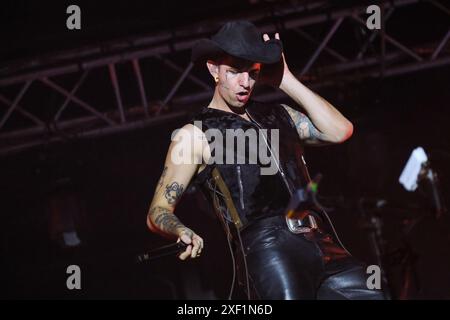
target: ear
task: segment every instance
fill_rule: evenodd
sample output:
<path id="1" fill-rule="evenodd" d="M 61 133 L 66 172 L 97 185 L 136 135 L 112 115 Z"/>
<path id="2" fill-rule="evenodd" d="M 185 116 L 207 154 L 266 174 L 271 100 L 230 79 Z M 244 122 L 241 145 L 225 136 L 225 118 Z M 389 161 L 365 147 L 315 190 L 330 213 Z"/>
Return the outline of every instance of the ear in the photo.
<path id="1" fill-rule="evenodd" d="M 219 65 L 215 62 L 211 60 L 208 60 L 206 63 L 208 69 L 210 73 L 213 77 L 215 80 L 218 77 L 219 73 Z"/>

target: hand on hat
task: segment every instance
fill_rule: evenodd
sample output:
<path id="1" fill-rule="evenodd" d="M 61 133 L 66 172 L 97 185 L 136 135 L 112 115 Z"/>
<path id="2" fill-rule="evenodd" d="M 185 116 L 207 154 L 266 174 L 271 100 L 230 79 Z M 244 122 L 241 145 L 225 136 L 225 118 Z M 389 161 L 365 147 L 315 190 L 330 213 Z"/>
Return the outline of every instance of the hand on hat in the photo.
<path id="1" fill-rule="evenodd" d="M 285 57 L 283 52 L 282 51 L 282 56 L 283 70 L 283 74 L 290 72 L 290 71 L 286 63 Z M 264 41 L 269 41 L 270 39 L 269 35 L 268 34 L 264 34 L 263 37 Z M 280 39 L 279 33 L 275 33 L 275 39 L 282 41 Z"/>
<path id="2" fill-rule="evenodd" d="M 274 64 L 267 64 L 263 65 L 260 77 L 261 82 L 272 86 L 278 89 L 280 85 L 284 76 L 290 72 L 285 60 L 284 53 L 282 53 L 282 56 L 279 62 Z M 268 34 L 263 34 L 263 40 L 267 41 L 271 40 Z M 280 40 L 279 33 L 275 33 L 275 39 Z"/>

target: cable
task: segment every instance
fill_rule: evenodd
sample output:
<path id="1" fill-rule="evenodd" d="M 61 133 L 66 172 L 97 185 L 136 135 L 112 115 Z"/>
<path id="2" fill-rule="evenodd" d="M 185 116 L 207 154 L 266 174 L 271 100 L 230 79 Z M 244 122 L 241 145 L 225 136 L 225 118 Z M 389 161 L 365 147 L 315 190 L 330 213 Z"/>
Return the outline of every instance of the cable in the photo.
<path id="1" fill-rule="evenodd" d="M 231 300 L 234 289 L 234 287 L 236 279 L 236 263 L 233 250 L 232 251 L 231 238 L 231 233 L 228 224 L 226 224 L 227 234 L 227 241 L 231 256 L 233 267 L 232 281 L 229 294 L 228 296 L 228 300 Z"/>
<path id="2" fill-rule="evenodd" d="M 226 214 L 223 214 L 222 209 L 221 211 L 222 217 L 226 220 L 225 225 L 226 230 L 227 234 L 227 240 L 233 265 L 233 273 L 232 282 L 229 295 L 228 300 L 231 300 L 232 294 L 234 290 L 234 287 L 236 279 L 236 260 L 232 246 L 231 241 L 231 231 L 229 227 L 228 223 L 234 223 L 229 217 L 229 211 L 228 213 L 229 208 L 227 206 L 226 210 Z M 247 296 L 248 300 L 251 300 L 250 288 L 248 268 L 243 244 L 240 232 L 236 227 L 236 231 L 238 238 L 243 258 L 245 272 L 246 282 Z M 208 188 L 212 189 L 214 194 L 215 200 L 219 203 L 218 199 L 217 194 L 219 194 L 223 197 L 225 197 L 223 194 L 217 191 L 217 184 L 215 184 L 213 190 L 211 187 L 210 183 L 208 183 Z"/>
<path id="3" fill-rule="evenodd" d="M 232 261 L 233 271 L 232 276 L 232 280 L 228 297 L 228 300 L 231 300 L 232 295 L 234 290 L 234 286 L 236 281 L 236 260 L 234 254 L 234 253 L 231 242 L 231 231 L 229 227 L 228 222 L 232 223 L 232 221 L 227 217 L 228 215 L 228 207 L 226 215 L 222 213 L 222 210 L 220 210 L 221 215 L 227 222 L 224 222 L 224 226 L 226 230 L 226 234 L 227 242 L 229 248 Z M 213 191 L 215 200 L 219 205 L 219 201 L 217 195 L 218 194 L 219 194 L 223 197 L 225 196 L 217 190 L 217 184 L 214 185 L 214 188 L 212 188 L 209 179 L 208 181 L 208 188 Z"/>
<path id="4" fill-rule="evenodd" d="M 335 228 L 329 216 L 322 206 L 317 200 L 314 192 L 311 192 L 314 204 L 316 205 L 325 217 L 331 227 L 333 233 L 336 238 L 336 239 L 343 249 L 351 256 L 353 256 L 352 255 L 343 244 L 337 233 Z"/>
<path id="5" fill-rule="evenodd" d="M 245 272 L 246 278 L 247 296 L 248 300 L 251 300 L 250 290 L 249 277 L 248 269 L 247 264 L 246 257 L 242 241 L 242 240 L 239 229 L 238 231 L 237 229 L 237 234 L 239 239 L 241 250 L 243 257 Z"/>

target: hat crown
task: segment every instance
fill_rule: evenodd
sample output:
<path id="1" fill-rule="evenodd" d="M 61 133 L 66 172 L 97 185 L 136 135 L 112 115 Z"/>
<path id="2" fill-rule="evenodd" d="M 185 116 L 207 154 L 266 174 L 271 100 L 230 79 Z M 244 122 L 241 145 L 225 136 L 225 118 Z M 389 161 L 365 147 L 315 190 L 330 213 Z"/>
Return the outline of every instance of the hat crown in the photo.
<path id="1" fill-rule="evenodd" d="M 264 41 L 262 36 L 254 24 L 248 21 L 231 21 L 222 26 L 218 32 L 209 39 L 200 39 L 192 49 L 191 60 L 195 62 L 205 61 L 205 59 L 212 58 L 225 53 L 235 57 L 257 62 L 270 64 L 278 62 L 281 57 L 282 49 L 280 41 L 275 39 Z"/>
<path id="2" fill-rule="evenodd" d="M 218 33 L 214 35 L 211 39 L 220 43 L 227 43 L 231 41 L 235 42 L 239 42 L 242 44 L 248 44 L 252 45 L 257 44 L 258 40 L 263 41 L 258 31 L 255 26 L 251 23 L 247 21 L 233 21 L 227 23 L 220 29 Z"/>

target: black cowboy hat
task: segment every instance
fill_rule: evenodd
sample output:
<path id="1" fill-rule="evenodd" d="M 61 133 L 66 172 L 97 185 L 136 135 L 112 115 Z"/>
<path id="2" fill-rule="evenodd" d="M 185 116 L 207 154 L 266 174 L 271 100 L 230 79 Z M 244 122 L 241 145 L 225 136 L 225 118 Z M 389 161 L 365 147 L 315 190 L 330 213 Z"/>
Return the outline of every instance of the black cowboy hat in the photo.
<path id="1" fill-rule="evenodd" d="M 271 64 L 279 62 L 281 58 L 282 50 L 281 40 L 273 39 L 264 41 L 256 26 L 250 22 L 246 21 L 233 21 L 227 23 L 210 39 L 201 39 L 193 46 L 191 54 L 191 60 L 195 63 L 205 62 L 207 60 L 219 56 L 224 53 L 240 58 L 251 61 L 258 62 L 265 64 Z"/>

